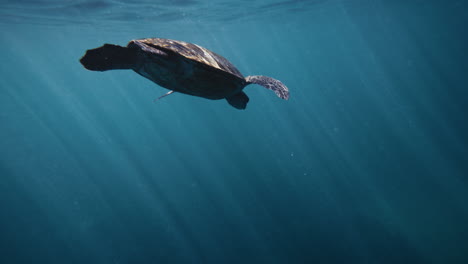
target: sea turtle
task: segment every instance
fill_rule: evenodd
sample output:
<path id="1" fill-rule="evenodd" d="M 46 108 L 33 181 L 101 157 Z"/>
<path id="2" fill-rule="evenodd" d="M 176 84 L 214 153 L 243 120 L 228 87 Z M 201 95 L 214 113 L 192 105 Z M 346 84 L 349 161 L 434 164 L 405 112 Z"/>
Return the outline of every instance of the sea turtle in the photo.
<path id="1" fill-rule="evenodd" d="M 98 48 L 87 50 L 85 54 L 80 60 L 81 64 L 88 70 L 97 71 L 102 71 L 120 69 L 131 69 L 159 85 L 171 90 L 160 98 L 176 92 L 212 99 L 226 99 L 230 105 L 238 109 L 245 109 L 249 99 L 246 94 L 242 91 L 245 86 L 251 84 L 258 84 L 275 92 L 278 97 L 288 100 L 289 96 L 288 88 L 278 80 L 265 76 L 249 76 L 244 78 L 240 71 L 225 58 L 209 50 L 195 44 L 174 40 L 158 38 L 146 38 L 148 39 L 131 40 L 126 47 L 110 44 L 105 44 Z"/>

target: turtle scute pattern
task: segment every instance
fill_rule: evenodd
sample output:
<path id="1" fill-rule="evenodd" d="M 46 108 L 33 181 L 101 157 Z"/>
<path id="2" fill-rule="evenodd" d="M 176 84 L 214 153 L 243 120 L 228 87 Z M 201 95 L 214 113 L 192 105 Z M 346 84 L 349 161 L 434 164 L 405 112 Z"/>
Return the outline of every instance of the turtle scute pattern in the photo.
<path id="1" fill-rule="evenodd" d="M 168 39 L 154 38 L 135 40 L 146 44 L 152 46 L 159 47 L 170 50 L 183 56 L 191 60 L 197 61 L 204 64 L 218 69 L 227 72 L 236 76 L 243 79 L 243 76 L 237 68 L 233 65 L 226 59 L 220 55 L 198 45 L 181 41 Z"/>

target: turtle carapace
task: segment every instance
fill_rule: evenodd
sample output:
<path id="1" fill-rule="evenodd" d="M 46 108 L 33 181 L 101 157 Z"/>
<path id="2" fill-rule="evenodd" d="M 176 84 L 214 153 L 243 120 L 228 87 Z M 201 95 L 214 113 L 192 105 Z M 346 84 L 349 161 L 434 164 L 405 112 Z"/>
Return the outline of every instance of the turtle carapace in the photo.
<path id="1" fill-rule="evenodd" d="M 158 38 L 131 40 L 126 47 L 110 44 L 105 44 L 98 48 L 87 50 L 85 55 L 79 60 L 86 69 L 94 71 L 103 71 L 119 69 L 131 69 L 159 85 L 170 90 L 166 95 L 177 92 L 210 99 L 226 99 L 230 105 L 238 109 L 245 109 L 249 99 L 243 90 L 248 84 L 257 84 L 275 92 L 278 97 L 288 100 L 289 96 L 288 88 L 278 80 L 265 76 L 248 76 L 244 78 L 240 71 L 225 58 L 209 50 L 194 44 L 181 41 Z"/>

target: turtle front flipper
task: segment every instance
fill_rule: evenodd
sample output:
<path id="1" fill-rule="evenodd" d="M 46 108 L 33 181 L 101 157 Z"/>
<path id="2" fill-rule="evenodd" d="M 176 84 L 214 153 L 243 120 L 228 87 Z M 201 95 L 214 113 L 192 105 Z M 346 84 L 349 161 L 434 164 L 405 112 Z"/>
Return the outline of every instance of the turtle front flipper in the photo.
<path id="1" fill-rule="evenodd" d="M 133 69 L 137 61 L 137 57 L 138 49 L 133 49 L 111 44 L 104 44 L 103 46 L 93 49 L 87 50 L 84 56 L 80 60 L 81 63 L 86 69 L 94 71 L 102 71 L 118 69 Z"/>
<path id="2" fill-rule="evenodd" d="M 270 90 L 274 91 L 277 96 L 283 99 L 288 100 L 289 98 L 289 91 L 287 87 L 280 81 L 267 76 L 263 76 L 260 75 L 256 76 L 248 76 L 245 78 L 248 84 L 252 84 L 252 83 L 260 85 Z"/>
<path id="3" fill-rule="evenodd" d="M 249 100 L 248 96 L 243 92 L 242 91 L 240 92 L 235 94 L 231 96 L 226 98 L 226 99 L 230 105 L 236 108 L 241 110 L 245 109 L 247 104 Z"/>

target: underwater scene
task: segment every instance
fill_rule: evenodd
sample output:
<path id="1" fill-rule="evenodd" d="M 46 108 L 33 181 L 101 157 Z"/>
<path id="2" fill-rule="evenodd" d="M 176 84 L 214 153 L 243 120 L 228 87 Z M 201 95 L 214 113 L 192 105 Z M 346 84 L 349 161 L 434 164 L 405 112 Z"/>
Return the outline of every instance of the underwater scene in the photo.
<path id="1" fill-rule="evenodd" d="M 63 0 L 0 0 L 0 263 L 236 263 L 468 263 L 468 5 L 468 1 L 404 0 Z M 88 70 L 80 60 L 87 51 L 106 44 L 118 45 L 117 51 L 99 57 L 108 70 Z M 130 41 L 148 38 L 172 39 L 198 45 L 156 44 L 126 46 Z M 282 86 L 269 86 L 246 76 L 265 75 L 280 81 L 288 90 L 288 98 Z"/>

